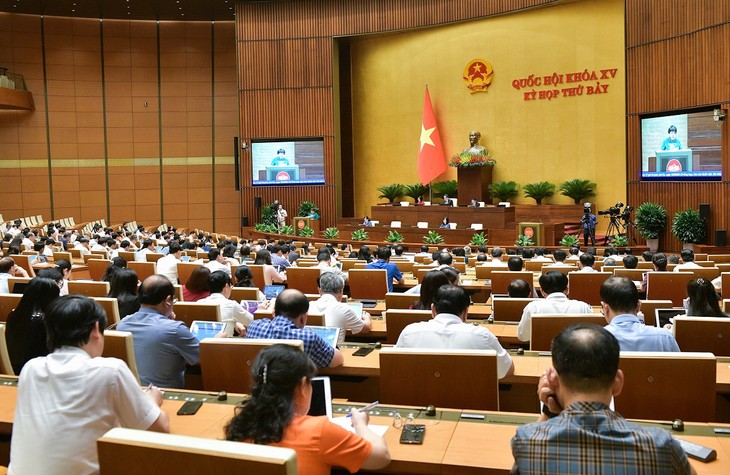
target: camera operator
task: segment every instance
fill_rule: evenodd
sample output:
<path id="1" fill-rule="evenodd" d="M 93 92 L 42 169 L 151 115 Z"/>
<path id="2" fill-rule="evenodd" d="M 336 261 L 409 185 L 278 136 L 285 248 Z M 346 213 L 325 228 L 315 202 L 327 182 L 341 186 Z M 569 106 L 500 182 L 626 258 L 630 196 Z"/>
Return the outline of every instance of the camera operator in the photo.
<path id="1" fill-rule="evenodd" d="M 591 207 L 584 207 L 584 213 L 581 219 L 581 223 L 583 228 L 584 246 L 588 246 L 589 237 L 591 242 L 591 246 L 595 246 L 595 231 L 597 223 L 597 219 L 595 215 L 591 213 Z"/>

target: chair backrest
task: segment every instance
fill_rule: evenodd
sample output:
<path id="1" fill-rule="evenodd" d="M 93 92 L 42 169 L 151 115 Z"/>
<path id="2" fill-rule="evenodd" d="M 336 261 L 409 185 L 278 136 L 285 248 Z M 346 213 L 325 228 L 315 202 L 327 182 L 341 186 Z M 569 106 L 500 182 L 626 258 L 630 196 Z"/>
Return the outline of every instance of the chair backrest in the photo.
<path id="1" fill-rule="evenodd" d="M 603 315 L 593 314 L 558 315 L 539 314 L 532 316 L 531 323 L 530 349 L 536 351 L 550 351 L 553 338 L 559 334 L 567 327 L 574 324 L 583 323 L 589 323 L 603 326 L 607 323 Z"/>
<path id="2" fill-rule="evenodd" d="M 457 223 L 455 222 L 450 222 L 449 225 L 449 229 L 456 229 L 457 227 Z"/>
<path id="3" fill-rule="evenodd" d="M 674 323 L 672 329 L 680 349 L 684 352 L 710 352 L 717 356 L 730 356 L 730 318 L 724 317 L 705 317 L 679 316 L 674 318 Z"/>
<path id="4" fill-rule="evenodd" d="M 428 228 L 428 222 L 423 221 L 419 221 L 418 223 L 417 221 L 417 228 L 424 229 Z"/>
<path id="5" fill-rule="evenodd" d="M 297 475 L 297 459 L 295 450 L 284 448 L 250 444 L 234 441 L 227 441 L 121 428 L 113 428 L 97 441 L 97 447 L 100 470 L 104 475 L 125 475 L 130 473 L 129 464 L 131 460 L 140 472 L 153 472 L 157 475 L 177 475 L 181 473 L 248 473 L 260 475 Z"/>
<path id="6" fill-rule="evenodd" d="M 672 300 L 640 300 L 640 305 L 639 310 L 643 315 L 645 324 L 651 326 L 656 326 L 656 315 L 655 310 L 658 308 L 673 308 L 674 306 Z"/>
<path id="7" fill-rule="evenodd" d="M 264 265 L 254 265 L 252 264 L 248 266 L 251 269 L 253 277 L 253 284 L 259 288 L 259 290 L 263 291 L 265 287 L 264 270 Z"/>
<path id="8" fill-rule="evenodd" d="M 353 269 L 349 271 L 350 297 L 354 299 L 370 299 L 381 300 L 385 298 L 385 294 L 388 292 L 387 277 L 387 272 L 382 269 Z"/>
<path id="9" fill-rule="evenodd" d="M 53 254 L 53 258 L 54 262 L 56 262 L 62 259 L 66 260 L 70 263 L 73 263 L 72 256 L 70 252 L 60 251 L 54 251 Z"/>
<path id="10" fill-rule="evenodd" d="M 129 269 L 134 270 L 137 274 L 139 280 L 144 281 L 148 277 L 152 275 L 156 274 L 156 262 L 146 262 L 130 261 L 127 265 Z"/>
<path id="11" fill-rule="evenodd" d="M 109 254 L 105 251 L 90 251 L 90 253 L 84 255 L 83 258 L 85 264 L 87 264 L 90 259 L 109 259 Z"/>
<path id="12" fill-rule="evenodd" d="M 386 309 L 390 310 L 393 309 L 409 309 L 419 298 L 419 294 L 409 294 L 393 292 L 388 292 L 385 296 Z"/>
<path id="13" fill-rule="evenodd" d="M 601 300 L 600 295 L 600 289 L 605 280 L 613 275 L 607 272 L 572 272 L 568 274 L 569 282 L 569 295 L 571 299 L 579 300 L 587 303 L 592 306 L 596 305 L 600 305 Z"/>
<path id="14" fill-rule="evenodd" d="M 390 226 L 392 228 L 401 228 L 402 224 L 402 222 L 400 221 L 391 221 Z"/>
<path id="15" fill-rule="evenodd" d="M 11 277 L 9 278 L 8 279 L 8 285 L 9 293 L 14 293 L 16 283 L 25 283 L 26 285 L 33 279 L 29 277 L 28 278 L 24 277 Z"/>
<path id="16" fill-rule="evenodd" d="M 176 302 L 174 305 L 173 310 L 178 321 L 183 321 L 186 325 L 189 328 L 194 320 L 209 321 L 221 321 L 220 307 L 218 304 L 210 303 L 186 302 Z"/>
<path id="17" fill-rule="evenodd" d="M 190 277 L 193 271 L 203 265 L 199 263 L 189 262 L 178 262 L 177 265 L 178 280 L 181 285 L 185 285 Z"/>
<path id="18" fill-rule="evenodd" d="M 532 290 L 534 291 L 534 273 L 527 271 L 514 272 L 506 271 L 493 271 L 491 275 L 491 294 L 507 294 L 509 285 L 513 280 L 522 279 L 529 283 Z"/>
<path id="19" fill-rule="evenodd" d="M 621 267 L 622 268 L 617 268 L 613 270 L 613 275 L 626 277 L 633 281 L 642 281 L 644 272 L 645 273 L 649 271 L 645 269 L 628 269 Z"/>
<path id="20" fill-rule="evenodd" d="M 548 272 L 560 272 L 567 275 L 571 272 L 579 271 L 578 267 L 562 265 L 546 265 L 541 267 L 541 273 L 544 274 Z"/>
<path id="21" fill-rule="evenodd" d="M 476 230 L 482 230 L 483 228 L 483 224 L 481 223 L 472 223 L 470 227 L 471 229 Z"/>
<path id="22" fill-rule="evenodd" d="M 105 297 L 108 295 L 110 288 L 109 282 L 81 281 L 71 280 L 68 285 L 69 294 L 77 294 L 84 295 L 88 297 Z"/>
<path id="23" fill-rule="evenodd" d="M 690 272 L 651 272 L 648 274 L 647 287 L 647 300 L 672 300 L 674 306 L 682 306 L 683 299 L 687 297 L 687 283 L 694 278 L 694 274 Z"/>
<path id="24" fill-rule="evenodd" d="M 538 299 L 532 298 L 499 298 L 497 297 L 492 299 L 492 315 L 495 321 L 504 321 L 519 322 L 521 318 L 524 309 L 527 304 Z"/>
<path id="25" fill-rule="evenodd" d="M 499 410 L 497 363 L 496 352 L 492 350 L 446 350 L 406 349 L 387 347 L 380 350 L 380 403 L 422 406 L 432 404 L 438 407 L 489 410 Z"/>
<path id="26" fill-rule="evenodd" d="M 550 264 L 549 262 L 526 260 L 528 261 L 524 261 L 524 270 L 534 272 L 541 272 L 542 268 L 543 267 Z"/>
<path id="27" fill-rule="evenodd" d="M 325 326 L 324 314 L 319 313 L 315 313 L 309 312 L 307 318 L 307 326 Z"/>
<path id="28" fill-rule="evenodd" d="M 321 270 L 317 267 L 291 267 L 287 269 L 287 288 L 296 289 L 304 293 L 318 293 L 317 282 Z"/>
<path id="29" fill-rule="evenodd" d="M 503 271 L 501 272 L 507 271 L 507 266 L 482 265 L 475 265 L 475 277 L 482 280 L 491 279 L 492 273 L 498 271 Z"/>
<path id="30" fill-rule="evenodd" d="M 715 419 L 716 358 L 711 353 L 621 352 L 619 366 L 624 375 L 624 385 L 621 394 L 615 398 L 615 409 L 626 418 L 661 420 L 673 420 L 677 418 L 687 421 L 707 422 Z"/>
<path id="31" fill-rule="evenodd" d="M 133 336 L 131 332 L 112 330 L 104 330 L 104 342 L 103 357 L 113 357 L 123 360 L 137 379 L 139 381 L 138 371 L 135 357 L 133 341 Z"/>
<path id="32" fill-rule="evenodd" d="M 715 262 L 716 264 L 725 263 L 730 263 L 730 254 L 708 254 L 708 260 Z"/>
<path id="33" fill-rule="evenodd" d="M 100 281 L 104 275 L 108 266 L 111 264 L 111 260 L 103 259 L 97 259 L 89 259 L 86 263 L 87 267 L 88 265 L 89 274 L 92 280 L 96 281 Z"/>
<path id="34" fill-rule="evenodd" d="M 645 270 L 649 270 L 653 269 L 653 263 L 650 261 L 639 261 L 637 265 L 637 269 Z"/>
<path id="35" fill-rule="evenodd" d="M 145 256 L 146 258 L 146 262 L 155 262 L 155 263 L 160 259 L 166 255 L 162 253 L 149 253 Z"/>
<path id="36" fill-rule="evenodd" d="M 712 280 L 720 276 L 720 268 L 712 266 L 714 267 L 704 267 L 696 268 L 692 269 L 692 273 L 694 274 L 694 278 L 703 278 L 707 280 Z"/>
<path id="37" fill-rule="evenodd" d="M 0 323 L 0 374 L 11 375 L 15 374 L 13 369 L 9 355 L 7 344 L 5 336 L 5 325 L 2 323 Z"/>
<path id="38" fill-rule="evenodd" d="M 6 322 L 9 314 L 16 308 L 22 297 L 22 294 L 0 294 L 0 322 Z"/>
<path id="39" fill-rule="evenodd" d="M 730 298 L 730 272 L 721 272 L 721 293 L 723 298 Z"/>
<path id="40" fill-rule="evenodd" d="M 118 256 L 122 258 L 129 263 L 135 260 L 135 252 L 133 251 L 118 251 Z"/>
<path id="41" fill-rule="evenodd" d="M 118 323 L 120 320 L 120 316 L 117 298 L 111 297 L 92 297 L 94 301 L 100 305 L 104 310 L 106 314 L 107 318 L 107 325 Z"/>
<path id="42" fill-rule="evenodd" d="M 256 287 L 231 287 L 231 294 L 229 299 L 239 302 L 242 300 L 252 300 L 259 301 L 259 289 Z"/>
<path id="43" fill-rule="evenodd" d="M 252 382 L 251 367 L 257 355 L 263 348 L 279 343 L 299 347 L 303 352 L 303 342 L 298 340 L 253 339 L 242 338 L 207 338 L 200 342 L 200 363 L 204 391 L 222 391 L 250 394 Z"/>
<path id="44" fill-rule="evenodd" d="M 19 256 L 18 254 L 10 256 L 14 262 L 16 266 L 23 268 L 27 272 L 29 277 L 35 277 L 35 272 L 29 261 L 29 256 L 21 254 Z"/>
<path id="45" fill-rule="evenodd" d="M 394 309 L 385 311 L 384 316 L 386 327 L 387 343 L 395 344 L 404 328 L 411 323 L 418 322 L 427 321 L 431 319 L 432 315 L 430 310 L 412 310 Z"/>

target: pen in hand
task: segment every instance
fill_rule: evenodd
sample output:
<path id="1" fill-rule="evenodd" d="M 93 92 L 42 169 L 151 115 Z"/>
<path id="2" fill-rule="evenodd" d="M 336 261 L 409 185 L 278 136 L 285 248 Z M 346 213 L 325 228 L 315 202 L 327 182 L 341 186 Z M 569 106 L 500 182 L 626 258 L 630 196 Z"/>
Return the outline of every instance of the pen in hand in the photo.
<path id="1" fill-rule="evenodd" d="M 370 410 L 378 406 L 379 405 L 379 401 L 376 401 L 363 407 L 357 410 L 360 412 L 365 412 Z M 345 417 L 351 417 L 351 414 L 349 414 Z"/>

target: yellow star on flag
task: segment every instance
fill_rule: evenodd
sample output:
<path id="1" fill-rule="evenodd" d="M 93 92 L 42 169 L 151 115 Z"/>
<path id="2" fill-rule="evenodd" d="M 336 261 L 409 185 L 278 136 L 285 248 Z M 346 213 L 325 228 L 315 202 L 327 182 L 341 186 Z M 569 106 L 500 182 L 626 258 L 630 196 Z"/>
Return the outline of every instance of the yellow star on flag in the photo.
<path id="1" fill-rule="evenodd" d="M 420 138 L 420 150 L 422 150 L 425 144 L 429 144 L 429 145 L 433 146 L 435 145 L 431 138 L 431 135 L 436 128 L 436 127 L 431 128 L 426 130 L 422 123 L 422 128 Z"/>

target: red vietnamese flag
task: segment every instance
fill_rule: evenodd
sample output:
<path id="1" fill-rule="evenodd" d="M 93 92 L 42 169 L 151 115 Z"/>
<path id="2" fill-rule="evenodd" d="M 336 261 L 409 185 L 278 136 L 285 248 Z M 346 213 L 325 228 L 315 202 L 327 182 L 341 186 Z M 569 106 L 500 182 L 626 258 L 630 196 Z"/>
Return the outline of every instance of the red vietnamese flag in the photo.
<path id="1" fill-rule="evenodd" d="M 417 164 L 419 179 L 424 186 L 432 181 L 447 170 L 447 166 L 435 118 L 433 111 L 428 87 L 426 85 L 422 126 L 420 136 L 420 147 Z"/>

